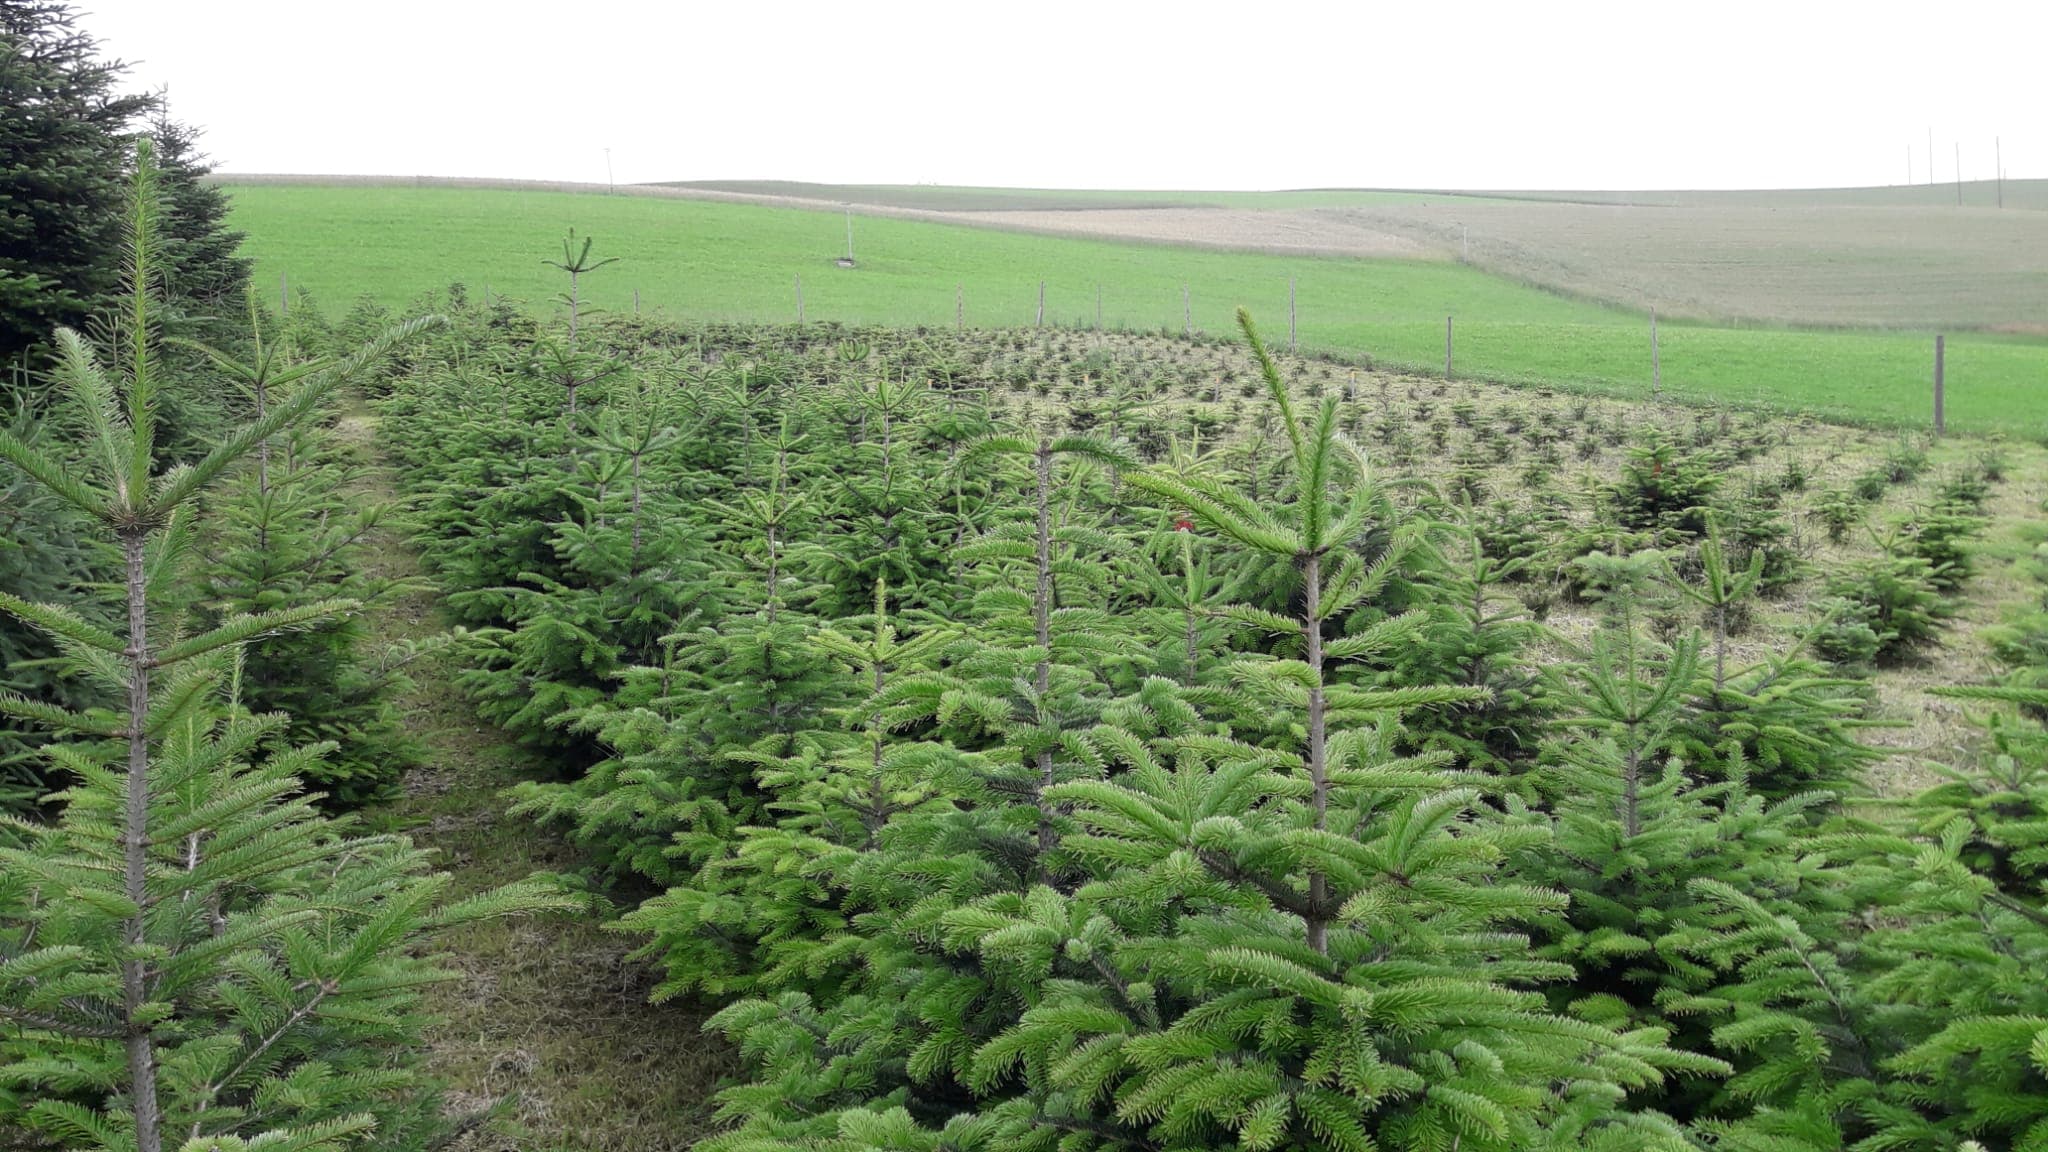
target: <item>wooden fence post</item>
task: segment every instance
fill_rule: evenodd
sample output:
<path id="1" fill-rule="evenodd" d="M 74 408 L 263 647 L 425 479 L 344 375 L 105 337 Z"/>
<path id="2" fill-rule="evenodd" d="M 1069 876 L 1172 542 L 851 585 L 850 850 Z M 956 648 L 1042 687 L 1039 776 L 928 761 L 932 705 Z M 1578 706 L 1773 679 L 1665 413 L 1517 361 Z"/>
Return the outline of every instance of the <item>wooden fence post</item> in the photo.
<path id="1" fill-rule="evenodd" d="M 800 327 L 805 321 L 805 311 L 801 280 L 801 274 L 796 274 L 795 279 L 795 297 L 797 313 L 797 322 Z"/>
<path id="2" fill-rule="evenodd" d="M 1041 280 L 1038 287 L 1038 300 L 1036 326 L 1043 327 L 1045 310 L 1045 282 Z"/>
<path id="3" fill-rule="evenodd" d="M 1191 321 L 1191 309 L 1188 285 L 1183 284 L 1183 293 L 1184 331 L 1184 338 L 1191 337 L 1192 332 Z"/>
<path id="4" fill-rule="evenodd" d="M 640 290 L 636 287 L 633 291 L 634 312 L 636 316 L 641 313 Z"/>
<path id="5" fill-rule="evenodd" d="M 1934 430 L 1936 435 L 1945 434 L 1945 334 L 1937 334 L 1935 340 L 1933 387 L 1933 404 Z"/>
<path id="6" fill-rule="evenodd" d="M 1446 323 L 1445 366 L 1444 373 L 1446 380 L 1452 379 L 1453 369 L 1453 317 L 1447 315 Z"/>

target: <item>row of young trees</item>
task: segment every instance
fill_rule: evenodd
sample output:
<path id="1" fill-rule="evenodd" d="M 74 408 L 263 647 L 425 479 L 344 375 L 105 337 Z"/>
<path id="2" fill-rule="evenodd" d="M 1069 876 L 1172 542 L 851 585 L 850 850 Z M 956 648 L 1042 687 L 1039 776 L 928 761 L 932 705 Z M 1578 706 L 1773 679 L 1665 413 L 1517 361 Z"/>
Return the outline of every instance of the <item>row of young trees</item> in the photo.
<path id="1" fill-rule="evenodd" d="M 2018 1149 L 2048 1142 L 2048 939 L 2039 779 L 2048 747 L 2033 723 L 2001 722 L 1983 762 L 1953 766 L 1954 783 L 1900 803 L 1862 795 L 1864 682 L 1810 649 L 1855 611 L 1848 584 L 1802 634 L 1775 645 L 1742 635 L 1753 603 L 1798 581 L 1757 508 L 1718 493 L 1670 439 L 1653 437 L 1593 499 L 1612 532 L 1571 564 L 1569 588 L 1599 604 L 1597 628 L 1575 641 L 1551 632 L 1505 593 L 1533 557 L 1456 495 L 1375 473 L 1332 394 L 1305 411 L 1244 319 L 1266 405 L 1267 455 L 1156 441 L 1141 455 L 1116 436 L 1147 382 L 1107 381 L 1117 412 L 998 408 L 936 334 L 585 324 L 569 338 L 512 313 L 459 303 L 383 402 L 389 446 L 414 494 L 428 554 L 468 632 L 466 682 L 487 714 L 555 765 L 560 777 L 516 789 L 524 811 L 569 830 L 611 874 L 663 889 L 620 921 L 669 976 L 661 995 L 711 994 L 750 1074 L 721 1097 L 728 1149 L 1749 1149 Z"/>
<path id="2" fill-rule="evenodd" d="M 425 951 L 434 932 L 481 918 L 570 909 L 578 902 L 544 879 L 460 898 L 404 835 L 373 835 L 323 810 L 374 791 L 396 768 L 375 750 L 390 686 L 370 687 L 351 621 L 371 591 L 347 554 L 376 516 L 347 509 L 316 443 L 323 404 L 433 322 L 401 324 L 342 356 L 309 356 L 256 330 L 254 362 L 212 349 L 219 371 L 187 383 L 215 389 L 249 385 L 254 414 L 189 463 L 163 464 L 161 410 L 173 365 L 161 354 L 158 173 L 145 143 L 132 177 L 125 306 L 99 327 L 101 343 L 68 328 L 54 334 L 67 439 L 37 444 L 0 430 L 0 461 L 118 560 L 97 612 L 0 591 L 0 612 L 42 633 L 86 703 L 77 706 L 0 691 L 0 715 L 51 734 L 40 749 L 48 788 L 28 817 L 0 813 L 0 1144 L 121 1151 L 423 1147 L 449 1127 L 434 1086 L 419 1075 L 422 989 L 449 976 Z"/>

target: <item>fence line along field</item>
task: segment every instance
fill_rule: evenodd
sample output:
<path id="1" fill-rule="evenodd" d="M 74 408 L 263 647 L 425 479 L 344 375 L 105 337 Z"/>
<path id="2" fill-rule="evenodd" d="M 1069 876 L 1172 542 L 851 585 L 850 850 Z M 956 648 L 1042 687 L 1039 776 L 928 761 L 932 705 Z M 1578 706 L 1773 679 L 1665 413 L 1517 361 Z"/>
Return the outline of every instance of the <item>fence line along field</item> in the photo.
<path id="1" fill-rule="evenodd" d="M 839 212 L 649 196 L 357 183 L 232 185 L 236 225 L 247 232 L 261 283 L 288 281 L 335 307 L 364 294 L 394 306 L 459 279 L 544 309 L 558 289 L 534 254 L 555 247 L 565 227 L 596 235 L 622 263 L 590 287 L 592 304 L 618 313 L 634 308 L 702 319 L 794 320 L 799 276 L 809 320 L 951 327 L 960 305 L 971 328 L 1033 324 L 1044 282 L 1047 324 L 1092 327 L 1099 312 L 1108 327 L 1179 331 L 1185 315 L 1201 332 L 1222 333 L 1237 305 L 1284 317 L 1291 279 L 1297 286 L 1302 346 L 1369 358 L 1386 366 L 1441 369 L 1445 316 L 1457 316 L 1456 370 L 1471 377 L 1627 395 L 1646 393 L 1652 376 L 1646 315 L 1574 300 L 1446 260 L 1368 260 L 1208 250 L 971 228 L 927 219 L 855 217 L 857 267 L 835 267 L 846 238 Z M 1859 423 L 1923 426 L 1930 416 L 1931 332 L 1819 331 L 1666 322 L 1660 329 L 1663 390 L 1674 399 L 1796 409 Z M 1968 334 L 1949 341 L 1949 426 L 1961 430 L 2048 434 L 2041 389 L 2048 378 L 2048 342 L 2016 335 Z"/>

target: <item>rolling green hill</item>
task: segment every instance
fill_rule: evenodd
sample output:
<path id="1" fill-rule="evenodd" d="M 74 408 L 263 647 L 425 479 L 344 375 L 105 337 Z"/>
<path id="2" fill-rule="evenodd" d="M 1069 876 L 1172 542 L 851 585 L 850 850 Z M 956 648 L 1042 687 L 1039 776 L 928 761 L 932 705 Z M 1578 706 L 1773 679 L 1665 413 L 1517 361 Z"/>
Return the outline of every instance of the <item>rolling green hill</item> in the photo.
<path id="1" fill-rule="evenodd" d="M 798 276 L 808 319 L 911 325 L 954 324 L 957 287 L 970 327 L 1034 324 L 1041 280 L 1049 325 L 1092 326 L 1099 287 L 1106 326 L 1180 330 L 1184 284 L 1195 328 L 1220 334 L 1237 306 L 1250 306 L 1270 331 L 1285 333 L 1290 277 L 1297 282 L 1302 345 L 1441 373 L 1446 315 L 1456 316 L 1456 372 L 1496 379 L 1640 396 L 1650 388 L 1650 343 L 1644 315 L 1563 297 L 1447 261 L 1376 261 L 1205 250 L 1008 232 L 921 220 L 857 217 L 855 269 L 834 266 L 846 240 L 839 213 L 659 197 L 493 188 L 347 184 L 233 184 L 236 226 L 247 231 L 260 283 L 289 282 L 336 311 L 363 294 L 395 307 L 455 281 L 543 306 L 566 285 L 543 261 L 558 254 L 567 229 L 597 238 L 597 253 L 621 259 L 583 283 L 587 298 L 614 311 L 642 310 L 687 318 L 795 320 Z M 1664 389 L 1676 399 L 1775 405 L 1871 423 L 1921 425 L 1927 420 L 1931 340 L 1927 333 L 1816 331 L 1666 323 L 1661 332 Z M 1949 341 L 1950 424 L 1959 428 L 2048 436 L 2048 342 L 2013 336 L 1969 335 Z"/>

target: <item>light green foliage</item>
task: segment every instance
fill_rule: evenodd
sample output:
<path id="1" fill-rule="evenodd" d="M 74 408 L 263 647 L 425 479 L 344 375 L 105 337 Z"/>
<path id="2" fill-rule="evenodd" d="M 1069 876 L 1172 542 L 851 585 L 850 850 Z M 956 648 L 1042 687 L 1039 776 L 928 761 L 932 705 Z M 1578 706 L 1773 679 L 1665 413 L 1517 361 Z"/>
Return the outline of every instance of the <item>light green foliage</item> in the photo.
<path id="1" fill-rule="evenodd" d="M 0 864 L 0 1124 L 69 1147 L 158 1152 L 171 1143 L 244 1136 L 265 1147 L 330 1147 L 383 1125 L 395 1140 L 413 1139 L 435 1124 L 432 1089 L 413 1072 L 419 988 L 442 974 L 421 952 L 434 930 L 482 918 L 574 906 L 547 884 L 527 883 L 450 902 L 447 877 L 427 874 L 424 857 L 402 839 L 360 836 L 319 816 L 302 785 L 332 744 L 265 751 L 288 730 L 289 716 L 250 714 L 236 694 L 241 652 L 269 637 L 315 626 L 354 605 L 343 600 L 299 601 L 224 615 L 207 631 L 176 628 L 197 500 L 265 443 L 304 425 L 338 384 L 427 323 L 403 325 L 352 356 L 308 372 L 262 416 L 229 435 L 196 464 L 159 470 L 155 459 L 157 371 L 150 327 L 156 216 L 154 166 L 146 144 L 139 154 L 128 226 L 133 260 L 120 361 L 111 362 L 69 329 L 57 334 L 85 466 L 74 469 L 8 433 L 0 433 L 0 456 L 113 538 L 123 559 L 120 633 L 65 609 L 4 597 L 0 609 L 44 632 L 64 655 L 68 669 L 122 705 L 81 711 L 0 695 L 0 713 L 92 740 L 48 743 L 43 752 L 73 785 L 54 797 L 62 812 L 46 824 L 9 821 Z"/>
<path id="2" fill-rule="evenodd" d="M 1463 413 L 1469 438 L 1563 461 L 1560 444 L 1642 445 L 1628 472 L 1532 479 L 1533 530 L 1495 512 L 1474 525 L 1443 495 L 1404 481 L 1350 432 L 1400 455 L 1403 429 L 1352 418 L 1355 383 L 1287 380 L 1246 322 L 1252 376 L 1210 382 L 1088 348 L 1062 358 L 1016 336 L 604 322 L 583 327 L 578 352 L 612 366 L 568 404 L 535 335 L 499 311 L 453 299 L 451 326 L 392 381 L 384 425 L 456 608 L 474 628 L 468 684 L 512 731 L 553 752 L 560 774 L 515 789 L 524 812 L 572 831 L 599 870 L 660 889 L 617 922 L 664 975 L 657 996 L 710 995 L 748 1073 L 720 1095 L 721 1148 L 1454 1149 L 1921 1149 L 1944 1152 L 1989 1123 L 1932 1065 L 1891 1059 L 1938 1042 L 1935 924 L 1956 940 L 1964 921 L 1908 892 L 1929 831 L 1846 807 L 1873 752 L 1857 743 L 1868 685 L 1804 657 L 1818 623 L 1775 595 L 1802 578 L 1780 508 L 1794 468 L 1730 479 L 1766 422 L 1709 412 L 1649 434 L 1603 419 L 1576 431 L 1554 412 Z M 1554 633 L 1505 600 L 1543 590 L 1554 572 L 1592 608 Z M 1909 980 L 1930 1009 L 1892 1014 L 1871 989 Z M 1601 526 L 1617 506 L 1640 512 L 1637 529 Z M 2024 822 L 1998 843 L 2038 847 Z M 1177 386 L 1218 400 L 1166 403 Z"/>

